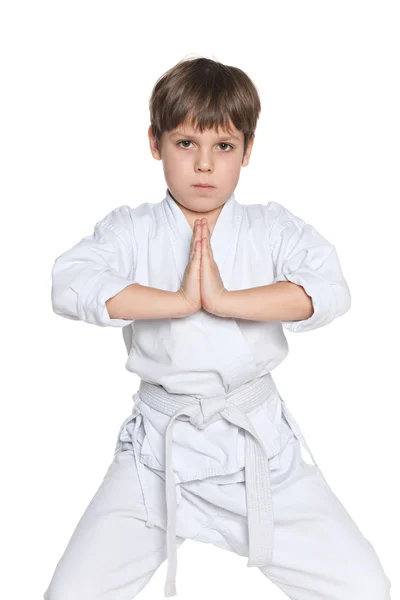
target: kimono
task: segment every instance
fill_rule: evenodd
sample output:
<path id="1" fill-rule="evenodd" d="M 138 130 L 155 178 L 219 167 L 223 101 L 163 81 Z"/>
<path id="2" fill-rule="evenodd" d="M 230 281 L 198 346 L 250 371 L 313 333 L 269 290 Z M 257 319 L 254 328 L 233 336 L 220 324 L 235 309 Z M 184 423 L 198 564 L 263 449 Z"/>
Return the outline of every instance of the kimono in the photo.
<path id="1" fill-rule="evenodd" d="M 227 290 L 247 289 L 287 280 L 303 287 L 313 303 L 313 314 L 305 320 L 259 321 L 215 316 L 202 309 L 187 317 L 155 319 L 117 319 L 109 316 L 105 302 L 133 283 L 170 291 L 179 290 L 188 260 L 193 230 L 168 190 L 160 203 L 144 203 L 134 208 L 124 205 L 116 208 L 96 224 L 93 233 L 56 258 L 52 271 L 52 306 L 56 315 L 103 327 L 121 327 L 128 357 L 124 368 L 140 377 L 140 387 L 134 395 L 133 411 L 122 424 L 117 437 L 114 459 L 101 486 L 81 520 L 57 568 L 44 598 L 51 600 L 54 588 L 58 600 L 64 588 L 69 590 L 65 597 L 130 600 L 143 588 L 167 555 L 169 562 L 164 595 L 175 595 L 176 550 L 185 538 L 197 539 L 249 557 L 248 566 L 256 566 L 292 598 L 388 599 L 390 584 L 370 543 L 366 541 L 324 479 L 298 425 L 274 383 L 271 373 L 289 354 L 285 330 L 298 334 L 325 326 L 347 312 L 351 305 L 350 291 L 341 268 L 335 246 L 310 225 L 277 202 L 243 205 L 232 194 L 223 206 L 211 236 L 212 252 Z M 139 538 L 117 543 L 120 550 L 129 543 L 137 546 L 130 563 L 132 569 L 115 579 L 115 553 L 107 555 L 106 573 L 101 575 L 93 560 L 85 575 L 77 575 L 79 539 L 86 539 L 90 527 L 96 527 L 95 510 L 103 486 L 118 479 L 119 468 L 135 483 L 135 521 Z M 290 544 L 287 531 L 274 530 L 274 522 L 287 503 L 281 488 L 283 474 L 302 483 L 285 492 L 298 500 L 311 520 L 316 513 L 315 498 L 328 526 L 330 539 L 337 540 L 336 554 L 324 555 L 319 545 L 317 528 L 309 558 L 303 540 Z M 108 511 L 115 511 L 115 500 L 123 504 L 125 496 L 119 491 L 108 495 Z M 303 563 L 285 567 L 285 552 Z M 110 538 L 104 535 L 96 546 L 110 550 Z M 358 567 L 349 570 L 349 557 L 359 556 Z M 311 455 L 312 465 L 301 456 L 301 446 Z M 126 563 L 131 548 L 118 558 Z M 140 548 L 154 534 L 154 544 Z M 342 542 L 331 532 L 340 531 Z M 201 527 L 194 511 L 202 516 Z"/>

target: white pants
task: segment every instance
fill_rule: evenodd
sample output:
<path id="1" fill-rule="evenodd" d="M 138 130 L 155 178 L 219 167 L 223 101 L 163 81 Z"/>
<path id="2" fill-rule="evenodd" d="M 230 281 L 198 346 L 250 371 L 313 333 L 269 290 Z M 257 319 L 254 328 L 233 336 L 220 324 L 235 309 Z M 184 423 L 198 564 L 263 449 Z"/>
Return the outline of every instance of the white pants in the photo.
<path id="1" fill-rule="evenodd" d="M 283 415 L 279 427 L 282 436 L 280 467 L 270 472 L 274 519 L 274 563 L 259 569 L 292 600 L 390 600 L 391 584 L 370 542 L 366 539 L 329 486 L 319 467 L 303 458 L 300 444 Z M 99 488 L 83 514 L 57 566 L 44 596 L 44 600 L 132 600 L 146 585 L 167 556 L 166 539 L 165 480 L 159 473 L 144 465 L 145 484 L 152 497 L 155 527 L 146 527 L 146 512 L 131 444 L 124 443 L 122 449 L 114 458 Z M 181 483 L 177 514 L 176 541 L 178 548 L 186 538 L 209 544 L 248 557 L 245 484 L 241 481 L 227 484 L 213 482 L 212 478 Z"/>

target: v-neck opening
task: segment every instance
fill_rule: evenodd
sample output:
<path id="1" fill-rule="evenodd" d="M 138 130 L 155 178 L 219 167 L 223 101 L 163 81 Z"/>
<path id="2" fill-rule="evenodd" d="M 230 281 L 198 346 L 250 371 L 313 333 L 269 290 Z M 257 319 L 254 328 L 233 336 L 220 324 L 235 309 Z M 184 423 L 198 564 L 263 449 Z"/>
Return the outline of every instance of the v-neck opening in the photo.
<path id="1" fill-rule="evenodd" d="M 225 264 L 231 250 L 237 242 L 243 211 L 242 206 L 237 202 L 233 192 L 223 206 L 216 222 L 210 238 L 210 242 L 214 259 L 219 267 L 222 278 L 225 273 Z M 182 279 L 188 260 L 188 256 L 191 240 L 193 236 L 193 231 L 185 215 L 179 206 L 172 197 L 167 187 L 166 195 L 161 206 L 163 217 L 168 228 L 168 232 L 173 249 L 177 270 Z"/>
<path id="2" fill-rule="evenodd" d="M 193 234 L 193 230 L 190 225 L 184 213 L 180 207 L 177 203 L 173 198 L 168 188 L 167 187 L 166 196 L 167 200 L 171 206 L 178 219 L 183 225 L 186 229 L 188 233 L 191 237 Z M 215 240 L 216 237 L 215 232 L 218 232 L 220 227 L 220 222 L 224 220 L 226 213 L 228 213 L 228 208 L 232 208 L 229 205 L 235 201 L 234 193 L 232 193 L 228 200 L 224 203 L 220 212 L 215 222 L 213 230 L 210 236 L 210 240 Z M 200 219 L 203 217 L 196 217 Z"/>

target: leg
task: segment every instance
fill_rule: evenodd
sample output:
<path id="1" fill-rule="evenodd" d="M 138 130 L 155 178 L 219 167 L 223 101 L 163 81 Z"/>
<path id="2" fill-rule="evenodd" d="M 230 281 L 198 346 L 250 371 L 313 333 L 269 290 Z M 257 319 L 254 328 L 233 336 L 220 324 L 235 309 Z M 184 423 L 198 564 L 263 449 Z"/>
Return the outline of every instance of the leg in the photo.
<path id="1" fill-rule="evenodd" d="M 151 528 L 145 526 L 146 514 L 132 450 L 124 450 L 116 455 L 104 479 L 80 520 L 56 568 L 50 583 L 44 595 L 44 600 L 132 600 L 148 583 L 159 566 L 167 557 L 165 530 L 157 525 Z M 176 541 L 178 548 L 185 539 L 177 536 Z"/>
<path id="2" fill-rule="evenodd" d="M 281 460 L 279 468 L 270 471 L 274 518 L 274 548 L 273 563 L 259 570 L 274 583 L 292 600 L 390 600 L 391 585 L 371 544 L 363 535 L 346 510 L 334 494 L 317 466 L 304 461 L 301 446 L 283 415 L 279 427 L 281 434 Z M 204 540 L 224 549 L 248 558 L 248 538 L 245 482 L 225 484 L 214 483 L 210 477 L 208 482 L 194 482 L 188 485 L 216 508 Z"/>
<path id="3" fill-rule="evenodd" d="M 273 494 L 275 521 L 275 539 L 274 564 L 260 568 L 261 572 L 275 583 L 293 600 L 390 600 L 390 582 L 371 543 L 366 539 L 328 484 L 319 468 L 303 460 L 300 444 L 283 416 L 281 430 L 286 444 L 283 449 L 281 470 L 274 473 Z"/>

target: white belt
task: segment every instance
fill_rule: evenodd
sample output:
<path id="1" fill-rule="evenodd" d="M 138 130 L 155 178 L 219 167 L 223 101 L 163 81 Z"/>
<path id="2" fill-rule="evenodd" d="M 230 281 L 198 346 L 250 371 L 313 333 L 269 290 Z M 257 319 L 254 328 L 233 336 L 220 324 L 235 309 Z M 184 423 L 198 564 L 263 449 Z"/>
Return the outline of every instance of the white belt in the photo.
<path id="1" fill-rule="evenodd" d="M 271 423 L 271 429 L 261 442 L 251 422 L 245 414 L 264 403 L 278 391 L 271 375 L 266 374 L 225 395 L 203 398 L 180 394 L 171 394 L 161 386 L 141 380 L 138 394 L 141 401 L 164 414 L 172 416 L 166 431 L 165 442 L 165 469 L 167 520 L 167 548 L 168 556 L 167 577 L 163 594 L 168 597 L 177 595 L 176 586 L 177 554 L 175 539 L 176 533 L 176 508 L 175 485 L 172 462 L 172 427 L 177 417 L 187 416 L 192 424 L 201 429 L 215 421 L 222 418 L 245 430 L 245 478 L 249 539 L 249 558 L 247 566 L 263 566 L 271 563 L 273 552 L 273 514 L 268 460 L 280 451 L 280 441 L 278 433 Z"/>

